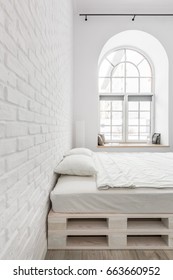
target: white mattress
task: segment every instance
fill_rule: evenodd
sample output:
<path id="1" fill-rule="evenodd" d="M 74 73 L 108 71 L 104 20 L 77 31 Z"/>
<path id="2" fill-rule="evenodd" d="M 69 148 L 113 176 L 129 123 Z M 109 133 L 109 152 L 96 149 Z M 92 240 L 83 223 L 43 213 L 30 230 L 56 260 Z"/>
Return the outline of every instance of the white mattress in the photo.
<path id="1" fill-rule="evenodd" d="M 65 213 L 123 213 L 127 214 L 130 213 L 134 214 L 151 213 L 173 213 L 173 188 L 165 188 L 161 189 L 151 188 L 143 188 L 129 189 L 125 188 L 118 189 L 120 188 L 105 190 L 98 190 L 96 186 L 96 182 L 94 177 L 83 177 L 62 175 L 59 179 L 55 187 L 50 196 L 52 204 L 52 208 L 54 212 Z"/>

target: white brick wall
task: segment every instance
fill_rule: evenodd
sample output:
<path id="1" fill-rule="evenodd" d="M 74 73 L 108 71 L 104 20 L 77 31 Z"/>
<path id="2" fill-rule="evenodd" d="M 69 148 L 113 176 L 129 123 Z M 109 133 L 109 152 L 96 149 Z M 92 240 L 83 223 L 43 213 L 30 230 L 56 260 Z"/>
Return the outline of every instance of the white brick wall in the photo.
<path id="1" fill-rule="evenodd" d="M 55 182 L 56 177 L 53 173 L 53 169 L 65 151 L 72 147 L 72 106 L 73 70 L 73 20 L 72 1 L 66 0 L 0 0 L 0 120 L 0 259 L 38 259 L 43 257 L 46 250 L 46 219 L 50 203 L 49 194 Z"/>

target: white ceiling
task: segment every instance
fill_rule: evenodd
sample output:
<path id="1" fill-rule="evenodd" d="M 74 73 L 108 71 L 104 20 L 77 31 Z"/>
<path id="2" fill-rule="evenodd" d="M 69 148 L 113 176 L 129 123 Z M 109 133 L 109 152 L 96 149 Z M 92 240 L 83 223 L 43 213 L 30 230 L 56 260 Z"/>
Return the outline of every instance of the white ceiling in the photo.
<path id="1" fill-rule="evenodd" d="M 173 0 L 74 0 L 74 9 L 75 13 L 79 14 L 80 13 L 173 13 Z"/>

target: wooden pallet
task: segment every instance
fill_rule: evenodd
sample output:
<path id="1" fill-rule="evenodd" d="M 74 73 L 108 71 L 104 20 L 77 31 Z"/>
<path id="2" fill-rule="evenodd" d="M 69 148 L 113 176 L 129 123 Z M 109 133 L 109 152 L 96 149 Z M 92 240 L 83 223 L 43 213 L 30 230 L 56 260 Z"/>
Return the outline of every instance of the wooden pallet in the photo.
<path id="1" fill-rule="evenodd" d="M 50 211 L 48 218 L 48 249 L 122 249 L 173 249 L 173 214 L 99 214 L 61 214 Z"/>

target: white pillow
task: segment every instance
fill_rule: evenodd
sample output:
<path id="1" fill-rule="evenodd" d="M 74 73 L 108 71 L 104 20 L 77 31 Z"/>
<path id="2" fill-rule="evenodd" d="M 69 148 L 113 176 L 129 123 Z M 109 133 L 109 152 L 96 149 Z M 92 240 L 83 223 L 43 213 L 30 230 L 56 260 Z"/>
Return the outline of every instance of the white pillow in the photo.
<path id="1" fill-rule="evenodd" d="M 81 155 L 92 156 L 93 152 L 89 149 L 85 148 L 76 148 L 72 149 L 65 154 L 65 156 L 74 155 L 79 155 L 80 154 Z"/>
<path id="2" fill-rule="evenodd" d="M 91 157 L 84 155 L 72 155 L 64 158 L 57 166 L 54 170 L 56 173 L 60 174 L 69 175 L 88 176 L 92 176 L 96 174 L 97 172 L 94 163 L 93 159 Z"/>

